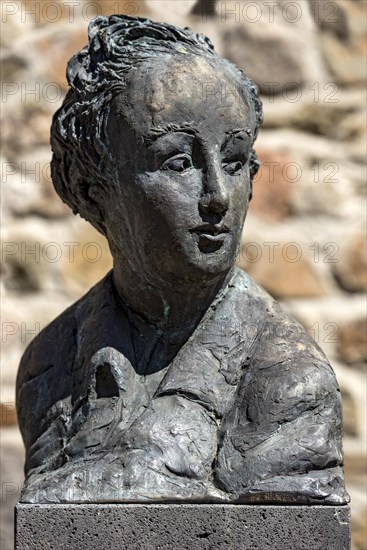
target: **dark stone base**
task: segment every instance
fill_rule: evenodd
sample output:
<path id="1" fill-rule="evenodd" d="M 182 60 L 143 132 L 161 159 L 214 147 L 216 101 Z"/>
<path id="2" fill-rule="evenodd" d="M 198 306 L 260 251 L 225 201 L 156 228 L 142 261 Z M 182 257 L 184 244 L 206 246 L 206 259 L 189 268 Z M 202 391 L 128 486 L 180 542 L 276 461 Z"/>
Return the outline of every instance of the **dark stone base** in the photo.
<path id="1" fill-rule="evenodd" d="M 183 504 L 62 504 L 44 505 L 18 504 L 16 508 L 16 550 L 75 550 L 116 550 L 159 550 L 345 550 L 350 550 L 350 510 L 348 506 L 310 506 Z"/>

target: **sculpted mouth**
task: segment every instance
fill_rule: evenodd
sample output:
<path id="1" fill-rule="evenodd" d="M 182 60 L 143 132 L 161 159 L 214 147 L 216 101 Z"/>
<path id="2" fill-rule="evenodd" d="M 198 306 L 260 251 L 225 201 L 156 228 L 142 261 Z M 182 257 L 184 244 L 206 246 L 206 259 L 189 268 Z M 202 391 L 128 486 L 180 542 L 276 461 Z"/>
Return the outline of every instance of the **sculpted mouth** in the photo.
<path id="1" fill-rule="evenodd" d="M 190 231 L 199 235 L 203 235 L 213 237 L 221 236 L 222 235 L 228 233 L 229 230 L 225 225 L 221 224 L 214 225 L 210 224 L 205 224 L 201 226 L 196 227 Z"/>
<path id="2" fill-rule="evenodd" d="M 192 229 L 191 231 L 195 236 L 199 250 L 203 253 L 211 253 L 215 252 L 221 248 L 229 232 L 229 230 L 226 226 L 222 225 L 217 225 L 205 224 Z"/>

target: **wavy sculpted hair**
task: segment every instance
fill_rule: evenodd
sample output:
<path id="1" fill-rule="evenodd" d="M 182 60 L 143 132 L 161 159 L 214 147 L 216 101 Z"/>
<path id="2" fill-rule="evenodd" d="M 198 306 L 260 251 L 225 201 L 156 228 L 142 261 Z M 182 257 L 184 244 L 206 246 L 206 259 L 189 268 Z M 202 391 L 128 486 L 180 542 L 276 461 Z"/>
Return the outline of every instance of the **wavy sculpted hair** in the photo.
<path id="1" fill-rule="evenodd" d="M 194 33 L 190 28 L 180 29 L 168 24 L 157 23 L 150 20 L 122 15 L 99 16 L 90 23 L 88 31 L 90 43 L 68 61 L 67 78 L 70 88 L 61 107 L 54 115 L 51 130 L 51 143 L 53 154 L 51 165 L 52 180 L 55 188 L 62 200 L 89 222 L 99 231 L 105 234 L 105 223 L 98 206 L 89 195 L 89 188 L 94 185 L 102 186 L 104 193 L 111 193 L 118 182 L 116 164 L 113 160 L 108 142 L 107 123 L 111 100 L 117 93 L 121 93 L 128 84 L 129 71 L 146 60 L 162 55 L 172 54 L 181 55 L 188 53 L 217 60 L 219 64 L 224 65 L 228 73 L 238 82 L 240 91 L 254 109 L 256 117 L 256 129 L 253 141 L 254 142 L 263 119 L 262 106 L 257 87 L 248 77 L 233 64 L 217 55 L 211 42 L 206 36 Z M 259 166 L 254 149 L 252 149 L 250 164 L 251 183 L 258 170 Z"/>

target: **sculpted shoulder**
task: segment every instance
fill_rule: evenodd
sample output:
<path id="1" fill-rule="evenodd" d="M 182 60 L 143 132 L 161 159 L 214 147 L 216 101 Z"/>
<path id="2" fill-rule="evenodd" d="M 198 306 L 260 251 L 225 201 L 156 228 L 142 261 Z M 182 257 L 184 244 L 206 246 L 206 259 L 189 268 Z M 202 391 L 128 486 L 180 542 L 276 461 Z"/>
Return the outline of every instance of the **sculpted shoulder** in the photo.
<path id="1" fill-rule="evenodd" d="M 26 349 L 22 357 L 18 377 L 18 384 L 23 383 L 36 376 L 40 375 L 53 364 L 62 363 L 75 352 L 76 346 L 76 332 L 78 328 L 88 316 L 88 312 L 93 308 L 101 293 L 103 293 L 106 277 L 100 281 L 88 292 L 77 301 L 70 306 L 51 322 L 33 339 Z"/>
<path id="2" fill-rule="evenodd" d="M 20 428 L 24 437 L 32 437 L 35 427 L 31 426 L 32 417 L 36 425 L 38 420 L 45 417 L 48 410 L 57 402 L 69 398 L 71 391 L 71 376 L 77 348 L 78 333 L 84 321 L 88 319 L 93 309 L 103 298 L 109 274 L 86 294 L 62 313 L 39 333 L 27 347 L 22 357 L 18 372 L 16 387 L 17 410 Z"/>
<path id="3" fill-rule="evenodd" d="M 267 499 L 290 503 L 290 498 L 299 503 L 346 503 L 348 499 L 343 486 L 341 431 L 341 405 L 340 394 L 334 373 L 323 352 L 300 324 L 284 311 L 278 303 L 244 273 L 238 273 L 236 279 L 242 282 L 245 292 L 241 292 L 238 284 L 237 308 L 244 316 L 253 314 L 259 327 L 255 344 L 244 368 L 233 410 L 223 422 L 223 444 L 218 456 L 216 477 L 219 485 L 245 501 L 263 501 Z"/>
<path id="4" fill-rule="evenodd" d="M 303 401 L 307 395 L 307 400 L 317 401 L 338 392 L 338 388 L 334 373 L 325 355 L 319 346 L 307 332 L 305 328 L 282 308 L 280 304 L 246 274 L 238 270 L 236 279 L 242 282 L 249 297 L 247 300 L 240 292 L 238 297 L 239 303 L 249 304 L 249 312 L 258 324 L 258 333 L 257 344 L 254 348 L 251 360 L 251 370 L 257 374 L 255 384 L 258 391 L 262 382 L 267 388 L 266 393 L 271 391 L 276 402 L 276 392 L 281 391 L 285 400 L 291 402 L 298 398 Z"/>

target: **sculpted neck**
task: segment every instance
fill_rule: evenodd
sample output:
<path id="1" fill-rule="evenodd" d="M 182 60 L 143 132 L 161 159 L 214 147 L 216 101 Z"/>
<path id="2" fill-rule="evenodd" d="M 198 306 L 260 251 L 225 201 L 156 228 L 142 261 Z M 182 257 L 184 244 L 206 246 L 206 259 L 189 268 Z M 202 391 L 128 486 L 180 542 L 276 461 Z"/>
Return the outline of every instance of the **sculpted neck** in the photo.
<path id="1" fill-rule="evenodd" d="M 113 275 L 114 284 L 120 297 L 129 307 L 132 311 L 150 324 L 158 328 L 163 333 L 181 333 L 183 341 L 190 335 L 220 290 L 226 286 L 232 275 L 233 269 L 216 276 L 212 276 L 201 282 L 183 281 L 176 281 L 172 284 L 165 282 L 152 280 L 151 275 L 148 282 L 143 272 L 133 273 L 121 266 L 116 260 L 114 264 Z"/>

